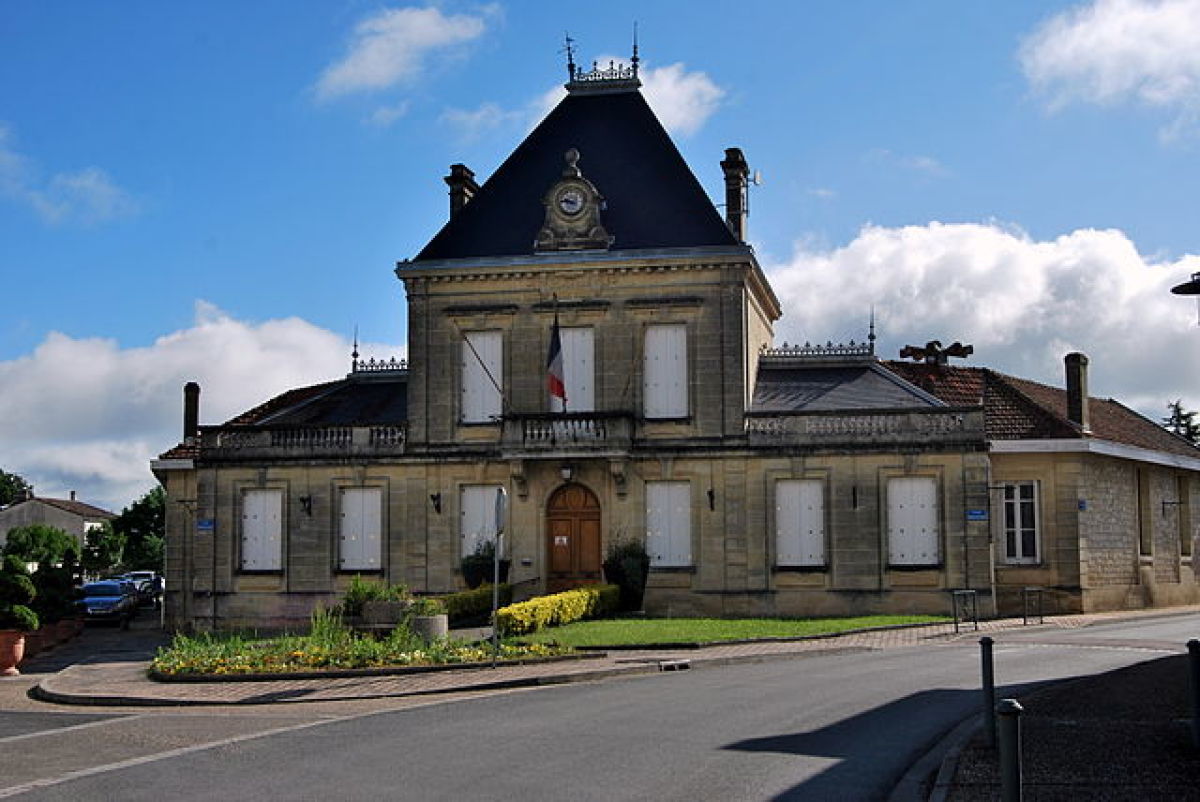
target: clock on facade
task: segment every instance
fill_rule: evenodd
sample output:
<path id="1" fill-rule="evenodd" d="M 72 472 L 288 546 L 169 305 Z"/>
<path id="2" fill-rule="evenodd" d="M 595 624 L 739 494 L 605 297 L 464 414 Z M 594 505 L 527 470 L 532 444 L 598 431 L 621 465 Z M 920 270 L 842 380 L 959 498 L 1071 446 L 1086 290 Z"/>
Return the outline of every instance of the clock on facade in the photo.
<path id="1" fill-rule="evenodd" d="M 584 198 L 582 192 L 578 189 L 573 187 L 569 187 L 562 190 L 558 193 L 557 200 L 558 207 L 564 214 L 571 215 L 577 214 L 583 209 L 584 203 Z"/>

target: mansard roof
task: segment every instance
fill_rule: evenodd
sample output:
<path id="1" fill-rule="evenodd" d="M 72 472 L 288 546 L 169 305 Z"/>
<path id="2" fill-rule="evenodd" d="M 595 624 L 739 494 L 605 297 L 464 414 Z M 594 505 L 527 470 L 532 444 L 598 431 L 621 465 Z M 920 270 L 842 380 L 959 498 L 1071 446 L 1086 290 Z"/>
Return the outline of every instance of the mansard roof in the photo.
<path id="1" fill-rule="evenodd" d="M 841 364 L 806 363 L 802 361 L 787 361 L 771 362 L 763 359 L 760 364 L 753 397 L 749 412 L 761 414 L 824 411 L 885 410 L 944 407 L 942 401 L 925 393 L 882 367 L 875 360 Z"/>
<path id="2" fill-rule="evenodd" d="M 544 195 L 562 176 L 566 151 L 573 148 L 579 152 L 578 168 L 606 200 L 601 222 L 613 239 L 613 250 L 740 245 L 639 91 L 632 88 L 622 91 L 572 92 L 535 128 L 460 211 L 452 217 L 415 258 L 414 262 L 496 256 L 531 256 L 534 242 L 545 219 Z"/>
<path id="3" fill-rule="evenodd" d="M 1112 399 L 1088 398 L 1090 433 L 1084 433 L 1068 419 L 1066 390 L 1007 375 L 986 368 L 889 361 L 883 363 L 887 368 L 911 383 L 955 406 L 983 405 L 986 436 L 992 440 L 1080 439 L 1088 437 L 1193 458 L 1200 458 L 1199 449 L 1150 420 Z"/>
<path id="4" fill-rule="evenodd" d="M 262 404 L 227 421 L 223 426 L 255 426 L 272 427 L 338 425 L 390 425 L 407 421 L 407 373 L 395 372 L 380 375 L 360 376 L 353 374 L 344 379 L 290 390 Z"/>

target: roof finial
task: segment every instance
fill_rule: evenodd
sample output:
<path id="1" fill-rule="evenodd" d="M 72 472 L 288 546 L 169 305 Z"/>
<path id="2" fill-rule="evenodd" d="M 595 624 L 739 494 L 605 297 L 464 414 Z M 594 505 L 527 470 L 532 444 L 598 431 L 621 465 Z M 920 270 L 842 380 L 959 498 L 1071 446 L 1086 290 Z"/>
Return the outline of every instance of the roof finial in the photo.
<path id="1" fill-rule="evenodd" d="M 635 20 L 633 30 L 633 49 L 631 61 L 634 78 L 637 78 L 639 66 L 638 41 L 637 23 Z"/>
<path id="2" fill-rule="evenodd" d="M 870 319 L 868 339 L 871 354 L 874 355 L 874 346 L 876 339 L 874 306 L 872 304 L 870 308 Z"/>
<path id="3" fill-rule="evenodd" d="M 355 324 L 354 331 L 352 358 L 352 372 L 357 371 L 359 354 L 358 349 L 358 326 Z"/>
<path id="4" fill-rule="evenodd" d="M 565 51 L 567 58 L 568 80 L 572 82 L 575 78 L 576 68 L 574 61 L 574 48 L 575 40 L 569 36 L 569 32 L 564 32 L 564 48 L 561 52 Z"/>

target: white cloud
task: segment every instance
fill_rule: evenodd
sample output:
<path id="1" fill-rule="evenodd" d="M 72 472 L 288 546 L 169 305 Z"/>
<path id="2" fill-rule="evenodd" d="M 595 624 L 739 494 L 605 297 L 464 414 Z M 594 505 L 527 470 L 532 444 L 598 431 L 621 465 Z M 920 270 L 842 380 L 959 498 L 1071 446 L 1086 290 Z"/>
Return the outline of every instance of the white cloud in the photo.
<path id="1" fill-rule="evenodd" d="M 788 262 L 768 269 L 786 314 L 777 327 L 777 340 L 791 342 L 863 339 L 871 306 L 875 307 L 881 341 L 877 352 L 891 359 L 905 343 L 922 344 L 931 339 L 972 343 L 976 354 L 967 362 L 1062 386 L 1062 356 L 1075 349 L 1092 357 L 1092 389 L 1155 416 L 1167 401 L 1182 397 L 1187 405 L 1200 407 L 1200 337 L 1194 303 L 1169 293 L 1169 288 L 1200 268 L 1200 256 L 1190 255 L 1174 260 L 1143 257 L 1123 231 L 1079 230 L 1050 241 L 1035 241 L 1019 230 L 994 224 L 932 224 L 899 228 L 865 227 L 848 246 L 825 251 L 801 242 Z"/>
<path id="2" fill-rule="evenodd" d="M 867 152 L 864 157 L 867 162 L 887 165 L 922 174 L 928 177 L 944 177 L 950 173 L 936 158 L 925 155 L 909 155 L 899 154 L 885 148 L 876 148 Z"/>
<path id="3" fill-rule="evenodd" d="M 830 200 L 836 197 L 836 191 L 832 189 L 823 187 L 814 187 L 806 190 L 807 194 L 821 200 Z"/>
<path id="4" fill-rule="evenodd" d="M 34 162 L 13 148 L 10 128 L 0 124 L 0 194 L 29 207 L 47 224 L 76 223 L 97 224 L 134 215 L 138 210 L 138 205 L 128 193 L 116 184 L 104 170 L 93 166 L 73 172 L 61 172 L 44 179 L 40 178 Z"/>
<path id="5" fill-rule="evenodd" d="M 1028 80 L 1056 108 L 1075 101 L 1105 105 L 1133 102 L 1164 109 L 1176 116 L 1176 126 L 1195 120 L 1200 103 L 1200 0 L 1098 0 L 1051 17 L 1024 40 L 1018 54 Z"/>
<path id="6" fill-rule="evenodd" d="M 421 73 L 427 59 L 434 53 L 444 53 L 480 37 L 485 31 L 487 17 L 498 12 L 495 6 L 487 6 L 479 17 L 464 14 L 446 15 L 436 7 L 386 9 L 357 23 L 346 57 L 324 69 L 316 85 L 317 98 L 325 100 L 357 92 L 382 90 L 412 80 Z"/>
<path id="7" fill-rule="evenodd" d="M 522 112 L 505 110 L 496 103 L 488 102 L 473 110 L 447 109 L 440 115 L 440 121 L 449 125 L 457 130 L 461 138 L 467 141 L 472 141 L 493 130 L 507 123 L 519 120 L 525 116 Z"/>
<path id="8" fill-rule="evenodd" d="M 407 114 L 409 106 L 408 101 L 404 101 L 388 106 L 382 106 L 375 109 L 368 119 L 368 123 L 381 127 L 386 127 Z"/>
<path id="9" fill-rule="evenodd" d="M 161 337 L 148 347 L 122 349 L 114 340 L 73 338 L 53 332 L 28 356 L 0 363 L 0 467 L 23 475 L 42 495 L 63 495 L 70 489 L 79 490 L 81 499 L 119 510 L 154 484 L 148 461 L 181 439 L 182 384 L 194 380 L 202 384 L 201 424 L 217 424 L 290 388 L 337 378 L 349 371 L 351 343 L 296 317 L 252 324 L 234 319 L 208 303 L 198 302 L 193 326 Z M 364 358 L 403 357 L 401 349 L 378 345 L 359 345 Z"/>
<path id="10" fill-rule="evenodd" d="M 685 136 L 695 134 L 718 108 L 726 92 L 714 83 L 704 72 L 686 72 L 683 62 L 641 71 L 646 99 L 668 131 Z"/>

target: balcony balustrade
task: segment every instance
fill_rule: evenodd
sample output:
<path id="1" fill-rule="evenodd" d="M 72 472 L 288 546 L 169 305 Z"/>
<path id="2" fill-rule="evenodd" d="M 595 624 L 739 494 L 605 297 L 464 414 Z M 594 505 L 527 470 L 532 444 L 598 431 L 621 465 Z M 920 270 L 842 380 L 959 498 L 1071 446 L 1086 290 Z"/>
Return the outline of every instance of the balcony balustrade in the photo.
<path id="1" fill-rule="evenodd" d="M 745 427 L 750 445 L 766 445 L 776 443 L 815 446 L 884 446 L 929 444 L 944 445 L 982 444 L 984 440 L 984 422 L 982 409 L 931 408 L 927 411 L 878 411 L 851 413 L 756 414 L 747 417 Z"/>
<path id="2" fill-rule="evenodd" d="M 627 453 L 631 447 L 634 428 L 634 418 L 630 412 L 570 412 L 566 413 L 511 414 L 504 417 L 502 449 L 510 453 L 521 452 L 559 456 L 575 454 L 594 455 L 612 453 Z"/>
<path id="3" fill-rule="evenodd" d="M 405 453 L 407 429 L 405 425 L 381 425 L 377 426 L 340 426 L 261 428 L 219 428 L 202 431 L 201 453 L 208 458 L 239 459 L 358 456 L 383 456 Z"/>

